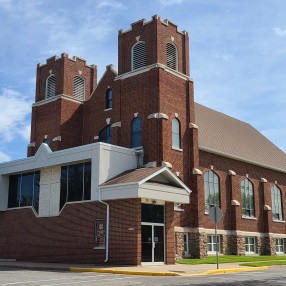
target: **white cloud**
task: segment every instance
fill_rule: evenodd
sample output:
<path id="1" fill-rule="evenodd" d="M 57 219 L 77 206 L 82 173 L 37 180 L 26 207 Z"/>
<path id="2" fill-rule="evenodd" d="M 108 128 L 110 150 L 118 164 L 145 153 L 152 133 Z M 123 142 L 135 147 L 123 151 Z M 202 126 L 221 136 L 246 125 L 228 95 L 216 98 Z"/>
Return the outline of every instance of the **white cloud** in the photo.
<path id="1" fill-rule="evenodd" d="M 182 0 L 160 0 L 160 4 L 164 7 L 165 7 L 177 4 L 181 4 L 182 2 Z"/>
<path id="2" fill-rule="evenodd" d="M 276 27 L 272 29 L 274 30 L 272 31 L 274 31 L 276 35 L 281 36 L 281 37 L 286 36 L 286 29 L 283 29 Z"/>
<path id="3" fill-rule="evenodd" d="M 6 162 L 11 160 L 11 158 L 6 154 L 0 151 L 0 162 Z"/>
<path id="4" fill-rule="evenodd" d="M 100 1 L 97 5 L 96 7 L 99 8 L 103 8 L 104 6 L 104 8 L 108 7 L 116 9 L 124 9 L 126 8 L 122 3 L 114 1 Z"/>
<path id="5" fill-rule="evenodd" d="M 233 55 L 229 54 L 216 54 L 215 57 L 219 59 L 224 59 L 222 60 L 228 61 L 232 59 L 233 59 Z"/>
<path id="6" fill-rule="evenodd" d="M 27 126 L 31 125 L 27 117 L 31 111 L 31 107 L 32 101 L 31 101 L 21 94 L 11 89 L 3 89 L 0 93 L 0 103 L 1 101 L 0 110 L 0 130 L 1 142 L 10 142 L 16 137 L 20 135 L 22 138 L 28 141 L 29 139 L 28 130 Z"/>

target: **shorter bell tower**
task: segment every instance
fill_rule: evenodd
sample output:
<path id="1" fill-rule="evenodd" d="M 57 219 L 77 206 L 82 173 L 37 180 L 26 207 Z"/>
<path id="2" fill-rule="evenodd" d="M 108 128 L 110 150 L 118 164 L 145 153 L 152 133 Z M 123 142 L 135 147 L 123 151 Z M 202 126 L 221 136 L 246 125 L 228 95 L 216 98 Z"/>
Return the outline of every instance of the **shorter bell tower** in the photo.
<path id="1" fill-rule="evenodd" d="M 33 156 L 39 147 L 44 141 L 54 151 L 82 145 L 83 102 L 89 98 L 92 92 L 96 88 L 97 82 L 97 66 L 93 65 L 87 65 L 85 60 L 77 57 L 69 58 L 68 53 L 63 53 L 61 57 L 55 56 L 47 59 L 45 64 L 38 64 L 37 69 L 36 91 L 35 102 L 32 107 L 31 136 L 30 143 L 28 146 L 28 156 Z"/>

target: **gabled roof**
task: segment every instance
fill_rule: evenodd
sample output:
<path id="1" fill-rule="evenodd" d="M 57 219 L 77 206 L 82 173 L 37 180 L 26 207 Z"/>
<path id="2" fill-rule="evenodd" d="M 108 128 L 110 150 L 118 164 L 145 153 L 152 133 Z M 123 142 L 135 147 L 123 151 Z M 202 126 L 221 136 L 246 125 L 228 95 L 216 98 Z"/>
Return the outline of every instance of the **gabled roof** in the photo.
<path id="1" fill-rule="evenodd" d="M 190 194 L 191 190 L 176 176 L 166 167 L 153 167 L 151 168 L 143 168 L 126 171 L 113 178 L 106 182 L 101 185 L 102 188 L 109 186 L 131 184 L 136 184 L 141 185 L 146 182 L 153 183 L 164 184 L 187 190 Z"/>
<path id="2" fill-rule="evenodd" d="M 237 159 L 268 168 L 284 172 L 286 172 L 286 154 L 249 124 L 211 109 L 197 103 L 195 103 L 196 124 L 199 128 L 199 149 Z"/>

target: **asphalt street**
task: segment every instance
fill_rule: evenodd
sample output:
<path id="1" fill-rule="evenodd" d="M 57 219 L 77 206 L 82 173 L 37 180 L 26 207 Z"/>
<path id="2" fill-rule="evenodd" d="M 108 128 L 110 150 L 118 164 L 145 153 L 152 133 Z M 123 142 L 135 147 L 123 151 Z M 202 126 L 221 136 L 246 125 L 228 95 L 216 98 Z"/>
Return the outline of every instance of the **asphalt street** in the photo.
<path id="1" fill-rule="evenodd" d="M 138 276 L 111 274 L 89 273 L 66 272 L 54 271 L 37 271 L 8 268 L 0 268 L 0 286 L 47 286 L 70 285 L 74 286 L 79 285 L 89 286 L 100 285 L 106 286 L 109 285 L 115 286 L 132 285 L 144 285 L 148 286 L 159 285 L 216 285 L 230 285 L 234 286 L 243 285 L 243 286 L 266 285 L 276 286 L 277 285 L 286 285 L 286 273 L 285 268 L 273 268 L 268 270 L 223 274 L 199 276 L 179 277 L 167 277 L 161 276 L 157 277 L 151 276 Z"/>

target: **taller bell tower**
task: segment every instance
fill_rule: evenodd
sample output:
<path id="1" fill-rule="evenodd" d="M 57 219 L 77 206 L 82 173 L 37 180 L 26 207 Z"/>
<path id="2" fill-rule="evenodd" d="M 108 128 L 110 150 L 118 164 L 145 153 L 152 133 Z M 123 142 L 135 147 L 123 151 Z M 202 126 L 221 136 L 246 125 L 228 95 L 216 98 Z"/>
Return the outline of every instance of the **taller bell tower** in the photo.
<path id="1" fill-rule="evenodd" d="M 188 32 L 179 30 L 176 24 L 168 20 L 162 20 L 160 16 L 154 15 L 150 21 L 144 19 L 131 24 L 130 30 L 119 30 L 118 41 L 118 75 L 116 80 L 120 80 L 122 125 L 122 133 L 124 125 L 130 131 L 130 124 L 136 115 L 142 119 L 142 143 L 144 150 L 144 161 L 147 166 L 157 166 L 166 165 L 185 182 L 190 182 L 190 171 L 198 160 L 197 139 L 197 131 L 193 129 L 195 120 L 194 113 L 193 81 L 189 76 L 189 41 Z M 129 146 L 130 135 L 126 133 L 126 136 L 122 136 L 122 146 Z"/>

